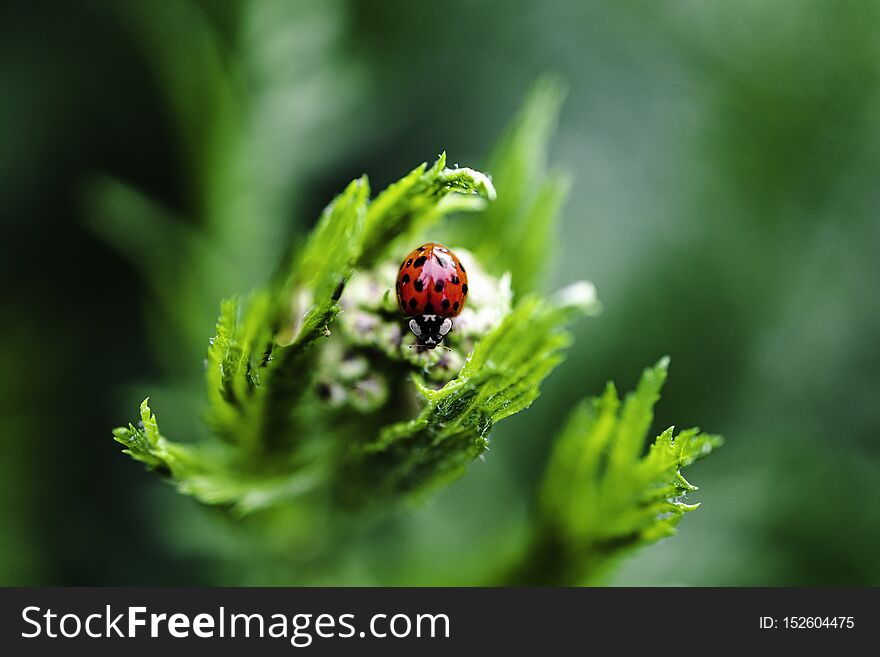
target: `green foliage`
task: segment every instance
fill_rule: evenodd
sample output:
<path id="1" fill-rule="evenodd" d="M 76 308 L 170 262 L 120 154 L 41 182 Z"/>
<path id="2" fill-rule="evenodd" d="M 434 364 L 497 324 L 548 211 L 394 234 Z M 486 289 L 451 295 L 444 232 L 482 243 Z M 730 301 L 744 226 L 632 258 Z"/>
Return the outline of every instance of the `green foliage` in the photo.
<path id="1" fill-rule="evenodd" d="M 290 337 L 277 340 L 282 345 L 294 343 L 302 345 L 313 340 L 332 322 L 339 310 L 338 301 L 361 252 L 364 239 L 364 225 L 369 189 L 366 176 L 352 182 L 324 211 L 308 242 L 297 257 L 292 258 L 293 263 L 288 280 L 281 290 L 280 297 L 285 316 L 280 318 L 282 325 L 286 322 L 291 324 L 282 330 Z"/>
<path id="2" fill-rule="evenodd" d="M 379 259 L 399 237 L 407 240 L 448 212 L 480 208 L 496 194 L 487 176 L 468 168 L 446 169 L 444 155 L 430 168 L 423 164 L 369 202 L 367 178 L 356 179 L 326 208 L 307 242 L 290 257 L 285 279 L 252 294 L 245 304 L 236 299 L 224 301 L 207 357 L 208 423 L 221 442 L 190 447 L 160 437 L 148 408 L 141 429 L 119 429 L 115 434 L 132 456 L 171 478 L 181 490 L 207 503 L 229 505 L 241 512 L 272 505 L 310 488 L 298 485 L 301 480 L 317 481 L 320 488 L 350 500 L 354 486 L 381 480 L 382 486 L 370 486 L 371 496 L 356 495 L 364 501 L 413 493 L 458 474 L 482 451 L 492 423 L 528 406 L 538 393 L 538 386 L 560 360 L 559 352 L 570 340 L 560 328 L 577 304 L 526 299 L 479 344 L 461 374 L 436 394 L 422 382 L 407 383 L 406 371 L 417 373 L 438 356 L 411 352 L 398 338 L 387 362 L 373 363 L 377 370 L 403 382 L 405 394 L 421 393 L 425 406 L 417 420 L 382 425 L 395 408 L 376 408 L 375 418 L 361 418 L 356 431 L 363 433 L 361 449 L 334 448 L 333 407 L 321 410 L 323 402 L 315 392 L 315 383 L 327 370 L 338 370 L 340 364 L 326 358 L 334 324 L 346 286 L 356 267 L 386 265 Z M 537 363 L 530 361 L 535 352 L 547 356 Z M 390 443 L 395 443 L 394 457 L 389 458 Z M 581 305 L 587 307 L 594 299 L 586 298 Z M 344 417 L 336 426 L 347 427 Z M 351 443 L 351 435 L 338 438 Z"/>
<path id="3" fill-rule="evenodd" d="M 672 535 L 684 515 L 700 506 L 683 501 L 687 494 L 697 490 L 679 471 L 720 446 L 721 438 L 691 428 L 674 435 L 672 426 L 660 434 L 645 452 L 645 439 L 653 418 L 653 410 L 667 375 L 668 359 L 664 358 L 653 367 L 645 370 L 636 391 L 628 395 L 622 407 L 614 385 L 609 383 L 602 397 L 584 401 L 572 413 L 558 438 L 546 472 L 540 498 L 536 538 L 523 577 L 527 580 L 538 576 L 545 584 L 548 577 L 555 582 L 592 582 L 602 577 L 616 560 L 635 549 Z"/>
<path id="4" fill-rule="evenodd" d="M 458 477 L 487 450 L 496 423 L 529 407 L 539 397 L 541 384 L 562 360 L 572 338 L 565 326 L 576 317 L 599 308 L 593 285 L 579 281 L 548 297 L 534 293 L 551 249 L 555 222 L 568 188 L 563 176 L 546 173 L 546 148 L 562 95 L 558 84 L 545 79 L 537 87 L 490 161 L 495 178 L 466 167 L 447 168 L 445 153 L 430 167 L 424 163 L 371 199 L 366 176 L 353 180 L 325 209 L 308 238 L 283 261 L 278 278 L 244 298 L 224 300 L 206 358 L 207 407 L 205 418 L 214 438 L 183 444 L 164 438 L 146 401 L 141 406 L 141 423 L 113 431 L 125 452 L 203 503 L 225 507 L 240 517 L 264 510 L 262 530 L 284 527 L 312 546 L 333 541 L 357 511 L 386 508 L 401 500 L 421 496 Z M 536 563 L 542 573 L 557 573 L 559 582 L 581 581 L 623 551 L 668 535 L 689 507 L 678 499 L 692 488 L 677 471 L 718 442 L 695 431 L 661 435 L 646 457 L 640 455 L 666 368 L 663 362 L 648 373 L 619 416 L 613 387 L 598 402 L 580 407 L 564 431 L 547 474 L 534 546 L 520 570 L 522 580 Z M 440 218 L 464 211 L 471 216 L 450 245 L 467 264 L 472 293 L 443 349 L 417 350 L 395 307 L 393 285 L 399 257 L 431 234 Z M 309 519 L 326 518 L 318 531 Z"/>
<path id="5" fill-rule="evenodd" d="M 299 496 L 313 488 L 316 482 L 315 477 L 307 471 L 291 474 L 268 471 L 255 471 L 244 461 L 237 459 L 238 453 L 220 445 L 186 445 L 168 440 L 160 434 L 156 418 L 148 405 L 147 399 L 140 406 L 140 427 L 130 425 L 113 430 L 114 439 L 127 447 L 123 452 L 170 479 L 180 492 L 194 497 L 207 504 L 230 506 L 238 515 L 273 505 L 282 500 Z"/>
<path id="6" fill-rule="evenodd" d="M 386 427 L 377 440 L 367 446 L 370 464 L 376 471 L 373 486 L 393 493 L 408 492 L 432 483 L 441 483 L 459 475 L 470 462 L 488 448 L 488 435 L 495 423 L 530 406 L 540 393 L 539 385 L 562 360 L 562 350 L 570 344 L 570 335 L 561 328 L 577 313 L 589 310 L 594 302 L 590 285 L 581 294 L 560 296 L 556 302 L 548 302 L 536 297 L 526 298 L 498 325 L 479 342 L 457 377 L 439 389 L 433 389 L 416 379 L 417 390 L 426 403 L 418 418 Z"/>
<path id="7" fill-rule="evenodd" d="M 417 235 L 423 232 L 444 215 L 457 211 L 475 211 L 485 207 L 485 201 L 495 199 L 496 193 L 492 182 L 486 175 L 469 168 L 446 169 L 446 154 L 442 153 L 433 166 L 429 168 L 423 163 L 399 181 L 389 186 L 371 203 L 367 213 L 360 265 L 375 264 L 384 254 L 397 252 Z"/>

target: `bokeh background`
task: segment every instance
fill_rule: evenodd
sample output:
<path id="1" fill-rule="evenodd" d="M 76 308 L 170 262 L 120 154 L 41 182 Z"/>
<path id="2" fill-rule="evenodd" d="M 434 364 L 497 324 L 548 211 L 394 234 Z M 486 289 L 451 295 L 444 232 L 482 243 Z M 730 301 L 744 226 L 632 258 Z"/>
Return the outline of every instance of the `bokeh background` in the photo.
<path id="1" fill-rule="evenodd" d="M 0 259 L 3 308 L 0 351 L 0 583 L 5 585 L 286 583 L 283 569 L 247 575 L 235 527 L 181 496 L 120 453 L 108 430 L 129 420 L 148 392 L 169 436 L 198 436 L 205 430 L 190 410 L 202 394 L 199 369 L 220 297 L 248 290 L 270 273 L 287 243 L 310 226 L 324 204 L 350 179 L 366 171 L 377 189 L 445 149 L 453 162 L 477 167 L 540 74 L 556 72 L 570 88 L 551 153 L 552 165 L 571 171 L 574 183 L 550 280 L 556 286 L 581 277 L 595 281 L 606 312 L 576 325 L 576 344 L 533 408 L 499 426 L 487 459 L 439 496 L 364 533 L 335 572 L 336 583 L 468 583 L 521 535 L 554 431 L 571 405 L 612 379 L 629 390 L 644 366 L 669 353 L 673 364 L 656 427 L 697 425 L 727 437 L 726 447 L 690 473 L 704 507 L 683 521 L 680 534 L 627 560 L 610 583 L 625 585 L 879 585 L 880 575 L 880 5 L 865 2 L 761 1 L 347 2 L 172 2 L 5 3 L 0 10 Z M 208 235 L 201 246 L 178 249 L 181 235 Z M 387 523 L 404 527 L 391 546 Z M 145 273 L 168 272 L 163 286 Z"/>

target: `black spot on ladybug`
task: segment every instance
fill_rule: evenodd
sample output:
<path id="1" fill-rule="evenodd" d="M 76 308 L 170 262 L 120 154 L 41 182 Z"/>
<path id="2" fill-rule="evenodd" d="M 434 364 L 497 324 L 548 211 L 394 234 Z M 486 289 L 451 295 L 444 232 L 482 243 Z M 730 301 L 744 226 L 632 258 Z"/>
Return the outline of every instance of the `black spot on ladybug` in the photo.
<path id="1" fill-rule="evenodd" d="M 425 304 L 424 310 L 424 314 L 431 314 L 434 312 L 434 308 L 433 303 L 429 302 Z"/>
<path id="2" fill-rule="evenodd" d="M 462 293 L 465 295 L 467 295 L 468 291 L 468 286 L 467 284 L 463 284 L 462 287 Z"/>
<path id="3" fill-rule="evenodd" d="M 446 267 L 446 263 L 439 255 L 435 254 L 435 259 L 440 266 L 444 268 Z"/>
<path id="4" fill-rule="evenodd" d="M 410 298 L 408 304 L 410 308 L 415 308 L 417 303 L 417 300 L 414 298 Z"/>
<path id="5" fill-rule="evenodd" d="M 455 285 L 458 285 L 460 282 L 459 276 L 453 275 L 450 282 Z"/>
<path id="6" fill-rule="evenodd" d="M 424 256 L 419 256 L 414 262 L 414 266 L 417 268 L 421 268 L 425 263 L 428 257 Z"/>
<path id="7" fill-rule="evenodd" d="M 453 304 L 453 310 L 457 311 L 459 309 L 460 305 L 461 304 L 457 301 L 456 300 Z"/>
<path id="8" fill-rule="evenodd" d="M 411 266 L 413 263 L 413 259 L 409 259 L 406 264 L 407 267 Z"/>
<path id="9" fill-rule="evenodd" d="M 422 292 L 424 286 L 422 281 L 419 277 L 419 279 L 416 279 L 414 283 L 414 287 L 417 292 Z"/>
<path id="10" fill-rule="evenodd" d="M 401 280 L 402 283 L 404 284 L 408 284 L 410 281 L 411 280 L 409 274 L 404 274 Z"/>
<path id="11" fill-rule="evenodd" d="M 464 266 L 460 261 L 459 264 L 459 268 L 462 272 L 466 273 L 466 270 Z"/>
<path id="12" fill-rule="evenodd" d="M 435 291 L 439 293 L 443 291 L 444 287 L 444 282 L 442 281 L 437 281 L 434 287 Z"/>
<path id="13" fill-rule="evenodd" d="M 448 309 L 450 306 L 450 302 L 448 298 L 443 298 L 441 305 L 444 309 Z"/>
<path id="14" fill-rule="evenodd" d="M 418 250 L 423 251 L 428 248 L 429 245 L 428 244 L 424 244 L 418 248 L 420 249 Z"/>

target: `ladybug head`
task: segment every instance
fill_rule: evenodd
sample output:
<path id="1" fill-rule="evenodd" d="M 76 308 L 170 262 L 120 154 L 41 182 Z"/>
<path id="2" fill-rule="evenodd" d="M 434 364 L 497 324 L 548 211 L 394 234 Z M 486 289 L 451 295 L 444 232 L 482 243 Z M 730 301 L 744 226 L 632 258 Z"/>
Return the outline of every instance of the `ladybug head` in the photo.
<path id="1" fill-rule="evenodd" d="M 429 349 L 433 349 L 440 345 L 444 337 L 453 327 L 452 321 L 449 317 L 445 317 L 433 314 L 420 314 L 411 318 L 409 322 L 409 327 L 415 336 L 419 346 Z"/>

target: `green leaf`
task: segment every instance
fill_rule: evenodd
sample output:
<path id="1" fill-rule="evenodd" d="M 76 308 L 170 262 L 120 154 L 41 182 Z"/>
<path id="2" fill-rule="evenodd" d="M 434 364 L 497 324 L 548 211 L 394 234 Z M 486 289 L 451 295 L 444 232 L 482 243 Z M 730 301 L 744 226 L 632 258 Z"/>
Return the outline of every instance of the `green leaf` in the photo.
<path id="1" fill-rule="evenodd" d="M 486 201 L 495 199 L 495 189 L 490 179 L 484 174 L 469 168 L 446 169 L 446 154 L 443 153 L 429 170 L 424 162 L 399 181 L 389 186 L 371 203 L 367 213 L 363 249 L 360 260 L 360 266 L 374 266 L 385 253 L 401 251 L 400 246 L 444 216 L 452 212 L 483 209 Z M 406 253 L 411 247 L 402 249 Z"/>
<path id="2" fill-rule="evenodd" d="M 538 531 L 520 578 L 528 582 L 540 577 L 540 583 L 588 583 L 601 578 L 620 557 L 636 549 L 673 534 L 684 515 L 699 506 L 684 502 L 687 494 L 696 490 L 679 471 L 723 444 L 721 438 L 689 428 L 675 436 L 671 427 L 655 438 L 645 454 L 645 439 L 653 418 L 653 409 L 667 375 L 668 359 L 664 358 L 653 367 L 646 369 L 636 391 L 628 396 L 622 407 L 613 384 L 609 384 L 601 397 L 583 402 L 574 410 L 558 438 L 545 475 L 540 499 Z"/>
<path id="3" fill-rule="evenodd" d="M 343 192 L 327 206 L 311 236 L 298 257 L 293 258 L 288 279 L 280 293 L 280 302 L 283 314 L 281 319 L 283 328 L 276 338 L 280 345 L 309 342 L 325 332 L 339 310 L 338 301 L 361 253 L 365 236 L 365 217 L 370 188 L 365 176 L 351 182 Z"/>
<path id="4" fill-rule="evenodd" d="M 479 342 L 458 376 L 437 391 L 416 380 L 419 392 L 427 403 L 418 418 L 386 427 L 377 440 L 366 446 L 367 461 L 363 468 L 377 476 L 366 484 L 374 490 L 383 489 L 394 495 L 420 492 L 459 476 L 470 463 L 488 448 L 488 435 L 495 423 L 527 408 L 540 395 L 540 384 L 562 360 L 562 352 L 570 343 L 570 334 L 562 327 L 578 314 L 588 310 L 593 302 L 592 287 L 586 284 L 575 284 L 571 290 L 549 301 L 534 296 L 525 299 L 496 327 Z"/>
<path id="5" fill-rule="evenodd" d="M 113 431 L 114 439 L 127 447 L 123 452 L 144 463 L 150 468 L 172 476 L 179 473 L 191 459 L 185 447 L 172 445 L 160 434 L 157 421 L 148 404 L 149 399 L 145 399 L 140 406 L 140 426 L 136 427 L 130 423 L 127 428 L 118 428 Z"/>
<path id="6" fill-rule="evenodd" d="M 261 371 L 272 340 L 272 298 L 266 291 L 252 295 L 244 310 L 236 298 L 223 301 L 215 335 L 208 348 L 206 376 L 209 406 L 206 419 L 217 435 L 226 441 L 243 443 L 254 442 L 246 423 L 250 420 L 247 410 L 259 387 Z"/>
<path id="7" fill-rule="evenodd" d="M 339 299 L 352 273 L 361 248 L 369 187 L 365 177 L 353 181 L 324 210 L 306 245 L 290 262 L 288 276 L 281 286 L 254 293 L 244 312 L 244 322 L 235 321 L 238 311 L 230 301 L 224 303 L 208 356 L 208 384 L 211 407 L 209 417 L 218 435 L 241 445 L 251 457 L 286 451 L 292 456 L 294 445 L 301 443 L 294 418 L 296 406 L 311 382 L 309 365 L 312 355 L 308 348 L 314 340 L 330 333 L 329 327 L 340 310 Z"/>
<path id="8" fill-rule="evenodd" d="M 169 441 L 160 434 L 156 418 L 145 399 L 140 406 L 141 422 L 139 428 L 132 425 L 114 430 L 114 439 L 128 447 L 123 452 L 169 478 L 180 492 L 194 497 L 205 504 L 228 506 L 239 515 L 299 497 L 314 489 L 319 479 L 315 472 L 304 469 L 298 472 L 255 471 L 248 468 L 248 462 L 238 458 L 236 452 L 224 446 L 190 446 Z"/>

